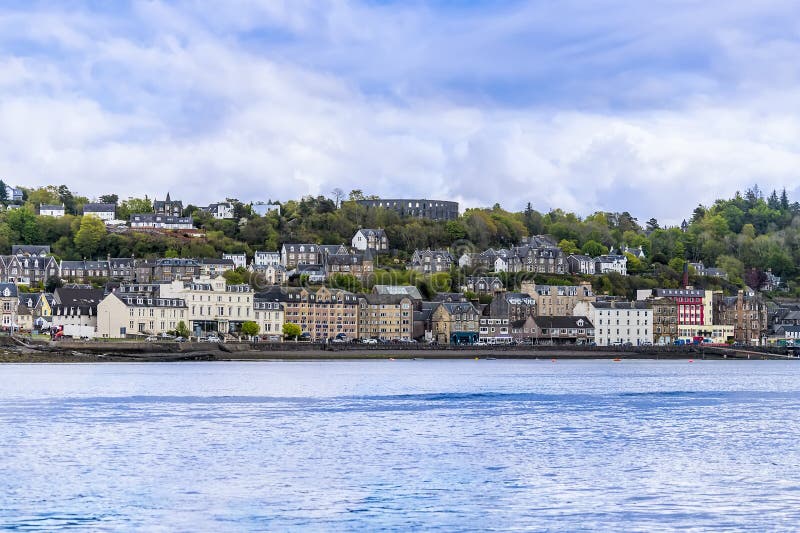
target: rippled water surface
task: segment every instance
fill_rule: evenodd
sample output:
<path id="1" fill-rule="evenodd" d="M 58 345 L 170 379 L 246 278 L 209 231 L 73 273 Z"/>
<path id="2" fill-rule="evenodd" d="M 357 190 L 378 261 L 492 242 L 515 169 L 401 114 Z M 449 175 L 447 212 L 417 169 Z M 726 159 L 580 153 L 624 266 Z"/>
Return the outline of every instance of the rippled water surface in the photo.
<path id="1" fill-rule="evenodd" d="M 616 530 L 722 529 L 797 530 L 800 520 L 800 366 L 796 362 L 614 362 L 471 361 L 405 361 L 46 365 L 0 365 L 0 528 L 22 530 L 246 531 L 251 530 Z"/>

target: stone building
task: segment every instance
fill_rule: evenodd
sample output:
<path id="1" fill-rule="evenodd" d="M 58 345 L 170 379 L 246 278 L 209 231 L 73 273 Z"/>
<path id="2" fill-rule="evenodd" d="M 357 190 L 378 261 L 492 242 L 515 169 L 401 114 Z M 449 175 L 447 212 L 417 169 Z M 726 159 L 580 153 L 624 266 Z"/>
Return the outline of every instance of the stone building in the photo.
<path id="1" fill-rule="evenodd" d="M 764 343 L 767 335 L 768 324 L 766 303 L 761 296 L 748 287 L 747 290 L 739 290 L 736 296 L 726 297 L 719 293 L 714 293 L 714 311 L 716 318 L 715 323 L 734 326 L 734 341 L 739 343 L 753 345 L 760 345 Z"/>
<path id="2" fill-rule="evenodd" d="M 521 287 L 521 292 L 529 294 L 536 302 L 536 311 L 538 316 L 565 316 L 572 315 L 574 307 L 580 302 L 594 302 L 596 298 L 590 282 L 582 282 L 578 285 L 566 286 L 544 285 L 538 285 L 533 282 L 522 282 Z"/>

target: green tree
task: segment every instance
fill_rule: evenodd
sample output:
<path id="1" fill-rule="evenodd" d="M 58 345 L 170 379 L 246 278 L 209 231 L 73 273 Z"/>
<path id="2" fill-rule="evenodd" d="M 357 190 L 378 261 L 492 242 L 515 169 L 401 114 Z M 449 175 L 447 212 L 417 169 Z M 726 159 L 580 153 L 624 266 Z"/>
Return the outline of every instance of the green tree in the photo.
<path id="1" fill-rule="evenodd" d="M 62 287 L 63 283 L 61 279 L 57 276 L 51 276 L 46 279 L 45 285 L 45 289 L 47 293 L 52 293 L 58 288 Z"/>
<path id="2" fill-rule="evenodd" d="M 58 189 L 54 186 L 48 186 L 31 190 L 28 192 L 27 205 L 34 209 L 41 204 L 62 204 L 59 196 Z"/>
<path id="3" fill-rule="evenodd" d="M 585 242 L 581 250 L 583 254 L 587 255 L 591 257 L 595 257 L 609 253 L 608 252 L 608 248 L 602 244 L 594 240 L 590 240 Z"/>
<path id="4" fill-rule="evenodd" d="M 0 202 L 4 205 L 6 205 L 8 201 L 8 190 L 6 185 L 4 181 L 0 180 Z"/>
<path id="5" fill-rule="evenodd" d="M 248 271 L 242 267 L 238 267 L 235 269 L 226 271 L 222 274 L 227 284 L 232 285 L 240 285 L 246 283 L 248 279 L 249 275 Z"/>
<path id="6" fill-rule="evenodd" d="M 131 214 L 142 213 L 153 213 L 153 206 L 151 201 L 146 197 L 144 198 L 130 198 L 120 203 L 116 213 L 121 220 L 128 220 Z"/>
<path id="7" fill-rule="evenodd" d="M 99 198 L 100 202 L 105 203 L 117 205 L 119 198 L 117 194 L 107 194 L 105 195 L 101 195 Z"/>
<path id="8" fill-rule="evenodd" d="M 66 185 L 61 185 L 57 188 L 57 192 L 60 202 L 64 205 L 66 213 L 74 215 L 77 214 L 76 204 L 76 200 L 73 194 Z"/>
<path id="9" fill-rule="evenodd" d="M 579 249 L 575 240 L 562 239 L 558 244 L 558 247 L 567 255 L 578 254 L 581 250 Z"/>
<path id="10" fill-rule="evenodd" d="M 76 251 L 84 257 L 93 257 L 98 251 L 101 243 L 107 232 L 104 222 L 96 217 L 90 215 L 81 217 L 80 228 L 75 235 L 74 242 Z"/>
<path id="11" fill-rule="evenodd" d="M 673 270 L 678 273 L 682 273 L 684 268 L 685 260 L 679 257 L 675 257 L 669 261 L 668 266 Z"/>
<path id="12" fill-rule="evenodd" d="M 284 323 L 282 330 L 284 337 L 290 339 L 296 339 L 302 334 L 302 330 L 299 325 L 289 322 Z"/>
<path id="13" fill-rule="evenodd" d="M 640 259 L 634 255 L 630 253 L 625 253 L 625 257 L 627 258 L 626 270 L 627 268 L 628 273 L 633 274 L 641 273 L 644 269 L 644 265 Z"/>
<path id="14" fill-rule="evenodd" d="M 188 327 L 185 322 L 182 320 L 178 322 L 178 323 L 175 331 L 177 335 L 182 337 L 187 338 L 190 336 L 190 331 Z"/>
<path id="15" fill-rule="evenodd" d="M 258 324 L 252 321 L 247 321 L 242 324 L 241 329 L 242 334 L 251 337 L 258 335 L 260 329 Z"/>
<path id="16" fill-rule="evenodd" d="M 6 215 L 6 222 L 11 230 L 12 244 L 38 244 L 41 238 L 39 226 L 37 222 L 38 217 L 33 212 L 29 205 L 22 208 L 9 211 Z"/>

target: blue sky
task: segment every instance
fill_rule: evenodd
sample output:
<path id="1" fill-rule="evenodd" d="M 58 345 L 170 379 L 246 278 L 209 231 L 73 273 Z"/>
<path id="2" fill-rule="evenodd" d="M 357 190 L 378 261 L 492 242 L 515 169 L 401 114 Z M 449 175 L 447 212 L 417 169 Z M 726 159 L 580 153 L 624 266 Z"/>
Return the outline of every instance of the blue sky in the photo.
<path id="1" fill-rule="evenodd" d="M 317 0 L 235 0 L 222 4 L 190 0 L 173 2 L 4 2 L 0 7 L 0 178 L 17 185 L 67 184 L 79 193 L 163 196 L 167 190 L 188 202 L 203 204 L 231 196 L 246 200 L 287 199 L 359 188 L 370 194 L 458 199 L 465 206 L 501 204 L 515 210 L 530 202 L 542 212 L 558 206 L 585 215 L 597 210 L 628 210 L 643 220 L 652 216 L 673 224 L 689 214 L 694 206 L 758 183 L 766 190 L 785 187 L 794 194 L 800 165 L 800 61 L 800 11 L 792 1 L 546 1 L 428 2 Z"/>

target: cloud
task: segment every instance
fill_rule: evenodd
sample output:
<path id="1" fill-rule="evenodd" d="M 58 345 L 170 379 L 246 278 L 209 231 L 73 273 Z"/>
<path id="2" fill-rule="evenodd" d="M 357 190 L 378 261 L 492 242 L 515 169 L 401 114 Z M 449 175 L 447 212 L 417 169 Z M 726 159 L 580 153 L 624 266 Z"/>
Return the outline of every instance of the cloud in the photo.
<path id="1" fill-rule="evenodd" d="M 221 13 L 196 2 L 133 4 L 131 8 L 63 12 L 59 4 L 0 12 L 0 175 L 6 182 L 22 185 L 65 184 L 90 197 L 114 191 L 122 195 L 174 196 L 199 205 L 232 196 L 245 200 L 287 199 L 306 194 L 329 194 L 334 187 L 383 195 L 458 199 L 466 207 L 495 204 L 521 210 L 527 202 L 544 211 L 557 207 L 587 214 L 595 210 L 626 210 L 643 219 L 677 223 L 697 205 L 758 183 L 766 190 L 794 184 L 800 160 L 800 119 L 786 112 L 798 107 L 798 16 L 789 2 L 727 3 L 725 9 L 707 2 L 652 2 L 625 6 L 606 0 L 587 10 L 585 2 L 488 4 L 462 7 L 394 3 L 310 2 L 262 2 L 242 0 Z"/>

